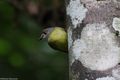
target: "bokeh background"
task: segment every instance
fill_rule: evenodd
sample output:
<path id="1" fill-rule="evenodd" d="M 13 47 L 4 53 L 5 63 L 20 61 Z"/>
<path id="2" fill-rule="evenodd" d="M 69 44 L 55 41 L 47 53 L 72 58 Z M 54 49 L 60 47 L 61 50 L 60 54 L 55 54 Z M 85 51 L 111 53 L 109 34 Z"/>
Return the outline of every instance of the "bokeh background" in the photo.
<path id="1" fill-rule="evenodd" d="M 63 27 L 66 25 L 65 18 L 65 4 L 64 0 L 0 0 L 0 78 L 18 78 L 18 80 L 68 80 L 68 54 L 54 50 L 48 46 L 47 41 L 45 40 L 39 40 L 40 34 L 43 29 L 47 27 L 55 26 L 59 26 Z"/>

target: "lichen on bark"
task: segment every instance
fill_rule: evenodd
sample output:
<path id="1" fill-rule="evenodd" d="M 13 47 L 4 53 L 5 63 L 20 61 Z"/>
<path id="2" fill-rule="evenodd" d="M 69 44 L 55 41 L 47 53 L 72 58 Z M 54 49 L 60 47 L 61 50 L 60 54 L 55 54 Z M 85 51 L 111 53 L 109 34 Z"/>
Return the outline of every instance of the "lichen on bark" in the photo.
<path id="1" fill-rule="evenodd" d="M 68 44 L 69 44 L 70 65 L 70 70 L 74 79 L 72 80 L 120 80 L 120 78 L 117 76 L 120 76 L 120 64 L 119 66 L 120 60 L 120 36 L 117 36 L 116 33 L 117 29 L 119 32 L 118 28 L 114 27 L 116 26 L 115 21 L 119 21 L 118 18 L 120 18 L 120 2 L 117 0 L 69 0 L 67 7 L 67 14 L 69 17 L 68 19 L 69 23 L 67 24 L 73 24 L 67 27 L 69 27 L 68 32 L 68 40 L 70 40 Z"/>

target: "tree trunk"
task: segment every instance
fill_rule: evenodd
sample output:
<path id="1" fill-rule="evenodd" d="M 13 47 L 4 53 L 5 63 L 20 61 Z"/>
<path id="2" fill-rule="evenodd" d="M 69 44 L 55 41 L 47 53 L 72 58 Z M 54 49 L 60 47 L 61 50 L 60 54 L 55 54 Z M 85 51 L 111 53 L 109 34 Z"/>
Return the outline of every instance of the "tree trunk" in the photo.
<path id="1" fill-rule="evenodd" d="M 120 0 L 68 0 L 66 1 L 68 28 L 68 32 L 69 60 L 70 60 L 69 63 L 70 71 L 69 71 L 71 79 L 74 80 L 120 80 L 120 33 Z"/>

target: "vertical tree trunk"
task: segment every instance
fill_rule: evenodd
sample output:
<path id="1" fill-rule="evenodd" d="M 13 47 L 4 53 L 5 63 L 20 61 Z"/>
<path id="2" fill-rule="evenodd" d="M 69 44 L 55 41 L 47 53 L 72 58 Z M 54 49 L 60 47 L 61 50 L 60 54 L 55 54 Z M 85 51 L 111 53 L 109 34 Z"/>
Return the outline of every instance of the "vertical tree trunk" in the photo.
<path id="1" fill-rule="evenodd" d="M 120 29 L 120 0 L 67 0 L 66 6 L 67 10 L 68 31 L 68 37 L 69 49 L 69 53 L 70 65 L 69 63 L 70 69 L 70 76 L 72 79 L 73 80 L 120 80 L 120 33 L 119 35 Z"/>

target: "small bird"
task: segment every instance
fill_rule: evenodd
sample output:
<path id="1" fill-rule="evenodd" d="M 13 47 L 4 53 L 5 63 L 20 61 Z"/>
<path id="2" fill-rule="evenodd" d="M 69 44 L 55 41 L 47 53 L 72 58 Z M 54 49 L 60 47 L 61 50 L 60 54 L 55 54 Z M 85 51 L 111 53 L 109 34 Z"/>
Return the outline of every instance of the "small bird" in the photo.
<path id="1" fill-rule="evenodd" d="M 68 44 L 67 37 L 67 33 L 64 28 L 58 27 L 52 27 L 44 29 L 40 37 L 40 40 L 46 38 L 48 42 L 48 45 L 54 49 L 57 50 L 67 53 L 68 51 Z"/>

